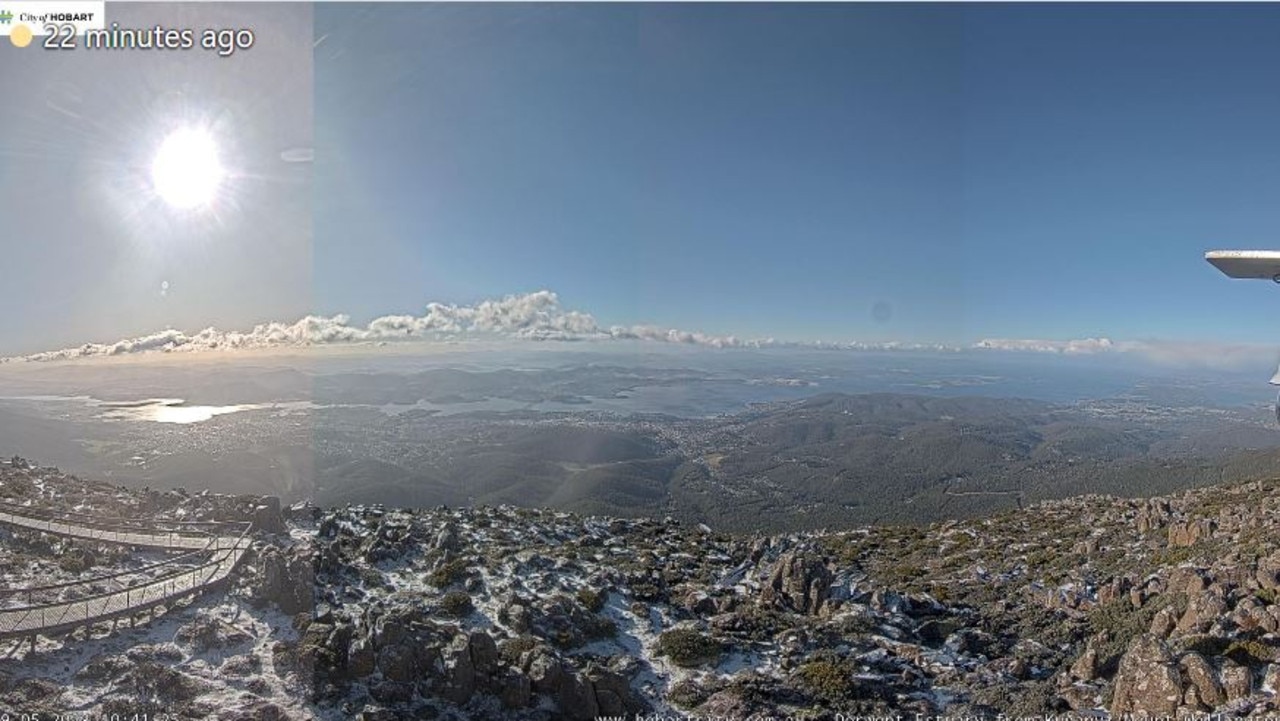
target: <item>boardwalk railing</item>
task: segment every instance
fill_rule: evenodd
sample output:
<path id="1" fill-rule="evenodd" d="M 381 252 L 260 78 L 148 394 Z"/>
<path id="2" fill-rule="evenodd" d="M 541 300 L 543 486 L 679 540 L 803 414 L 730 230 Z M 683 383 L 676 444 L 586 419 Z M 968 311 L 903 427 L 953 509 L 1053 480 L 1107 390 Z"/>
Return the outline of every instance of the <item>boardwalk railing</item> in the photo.
<path id="1" fill-rule="evenodd" d="M 98 520 L 97 528 L 88 528 L 48 517 L 35 518 L 13 512 L 13 506 L 0 507 L 0 523 L 71 537 L 137 546 L 195 550 L 148 566 L 77 581 L 18 589 L 5 589 L 7 595 L 27 593 L 29 599 L 38 593 L 59 590 L 65 593 L 77 586 L 89 589 L 108 580 L 170 566 L 175 570 L 110 591 L 90 593 L 68 600 L 0 609 L 0 639 L 56 633 L 81 626 L 130 616 L 220 584 L 228 578 L 248 549 L 251 524 L 220 524 L 222 528 L 240 526 L 240 533 L 234 536 L 184 531 L 143 532 L 110 528 L 114 523 Z M 195 558 L 205 556 L 207 560 L 194 566 L 184 565 Z M 118 524 L 133 527 L 133 523 Z"/>
<path id="2" fill-rule="evenodd" d="M 213 534 L 201 527 L 215 528 L 221 524 L 206 522 L 182 522 L 166 524 L 149 524 L 122 519 L 114 520 L 72 512 L 57 512 L 0 503 L 0 522 L 53 534 L 117 544 L 172 549 L 177 548 L 200 549 Z"/>

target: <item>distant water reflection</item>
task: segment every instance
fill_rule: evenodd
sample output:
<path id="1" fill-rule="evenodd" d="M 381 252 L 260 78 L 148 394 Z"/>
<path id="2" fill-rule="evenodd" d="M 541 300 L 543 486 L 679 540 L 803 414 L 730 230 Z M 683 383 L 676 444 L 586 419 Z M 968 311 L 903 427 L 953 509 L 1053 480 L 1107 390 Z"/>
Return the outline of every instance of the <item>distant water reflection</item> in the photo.
<path id="1" fill-rule="evenodd" d="M 117 403 L 103 402 L 100 406 L 107 409 L 102 415 L 103 418 L 118 420 L 145 421 L 162 423 L 185 424 L 204 422 L 216 416 L 268 407 L 258 404 L 245 404 L 220 406 L 198 405 L 186 405 L 184 399 L 149 399 L 142 401 L 134 401 Z"/>

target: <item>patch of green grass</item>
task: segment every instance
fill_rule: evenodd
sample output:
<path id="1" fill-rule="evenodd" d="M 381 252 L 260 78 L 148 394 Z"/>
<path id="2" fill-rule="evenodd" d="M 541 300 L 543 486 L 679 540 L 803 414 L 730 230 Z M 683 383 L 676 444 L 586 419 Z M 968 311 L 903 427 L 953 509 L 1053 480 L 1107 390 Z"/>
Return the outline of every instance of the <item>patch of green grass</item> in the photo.
<path id="1" fill-rule="evenodd" d="M 714 639 L 698 631 L 691 629 L 676 629 L 662 633 L 657 644 L 658 654 L 667 657 L 675 664 L 682 667 L 694 667 L 709 664 L 718 661 L 724 650 L 722 645 Z"/>
<path id="2" fill-rule="evenodd" d="M 459 618 L 469 615 L 473 608 L 473 604 L 470 595 L 463 591 L 455 590 L 445 594 L 441 601 L 441 610 L 448 615 Z"/>
<path id="3" fill-rule="evenodd" d="M 516 664 L 521 656 L 525 653 L 537 647 L 539 642 L 537 638 L 529 634 L 525 634 L 518 637 L 505 640 L 500 644 L 500 653 L 507 662 L 512 665 Z"/>
<path id="4" fill-rule="evenodd" d="M 456 558 L 446 563 L 430 574 L 429 581 L 437 587 L 442 588 L 446 587 L 465 578 L 468 571 L 468 564 L 465 558 Z"/>
<path id="5" fill-rule="evenodd" d="M 1198 558 L 1205 550 L 1201 543 L 1190 546 L 1163 548 L 1153 555 L 1151 562 L 1153 566 L 1175 566 L 1190 560 Z"/>
<path id="6" fill-rule="evenodd" d="M 888 698 L 884 687 L 877 684 L 869 684 L 856 678 L 857 666 L 852 661 L 829 652 L 819 652 L 815 657 L 798 668 L 796 674 L 800 686 L 823 705 L 839 705 L 851 702 L 878 699 L 884 702 Z"/>
<path id="7" fill-rule="evenodd" d="M 1184 594 L 1165 594 L 1154 598 L 1136 610 L 1126 595 L 1096 608 L 1089 616 L 1089 623 L 1093 634 L 1105 632 L 1109 641 L 1096 648 L 1103 676 L 1108 676 L 1117 668 L 1120 658 L 1134 638 L 1150 629 L 1152 621 L 1156 614 L 1165 607 L 1172 606 L 1177 610 L 1181 606 L 1184 610 L 1186 601 Z"/>
<path id="8" fill-rule="evenodd" d="M 1226 648 L 1223 655 L 1242 665 L 1249 666 L 1257 666 L 1269 663 L 1276 659 L 1276 649 L 1264 643 L 1254 640 L 1235 640 Z"/>
<path id="9" fill-rule="evenodd" d="M 603 609 L 607 598 L 607 592 L 594 590 L 588 587 L 583 587 L 578 590 L 576 595 L 578 600 L 584 607 L 593 612 L 598 612 Z"/>

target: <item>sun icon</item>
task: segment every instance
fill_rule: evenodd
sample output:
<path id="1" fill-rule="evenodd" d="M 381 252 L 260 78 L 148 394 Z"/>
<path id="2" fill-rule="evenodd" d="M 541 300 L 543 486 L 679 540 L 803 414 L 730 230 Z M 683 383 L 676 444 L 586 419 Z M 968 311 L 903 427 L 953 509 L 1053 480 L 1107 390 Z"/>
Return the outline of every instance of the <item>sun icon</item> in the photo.
<path id="1" fill-rule="evenodd" d="M 9 35 L 11 43 L 16 47 L 23 48 L 29 45 L 33 39 L 33 32 L 26 24 L 18 24 L 12 28 Z"/>

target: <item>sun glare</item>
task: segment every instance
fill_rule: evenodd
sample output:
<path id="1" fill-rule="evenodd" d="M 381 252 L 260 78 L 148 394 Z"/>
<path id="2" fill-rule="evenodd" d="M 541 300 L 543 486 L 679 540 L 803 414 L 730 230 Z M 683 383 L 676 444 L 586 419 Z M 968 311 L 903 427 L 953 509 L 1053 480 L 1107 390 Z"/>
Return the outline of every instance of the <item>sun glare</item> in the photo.
<path id="1" fill-rule="evenodd" d="M 208 205 L 215 197 L 224 177 L 224 171 L 220 163 L 215 142 L 207 132 L 192 128 L 185 128 L 172 132 L 162 143 L 152 164 L 151 177 L 155 192 L 171 206 L 182 209 L 193 209 Z"/>

